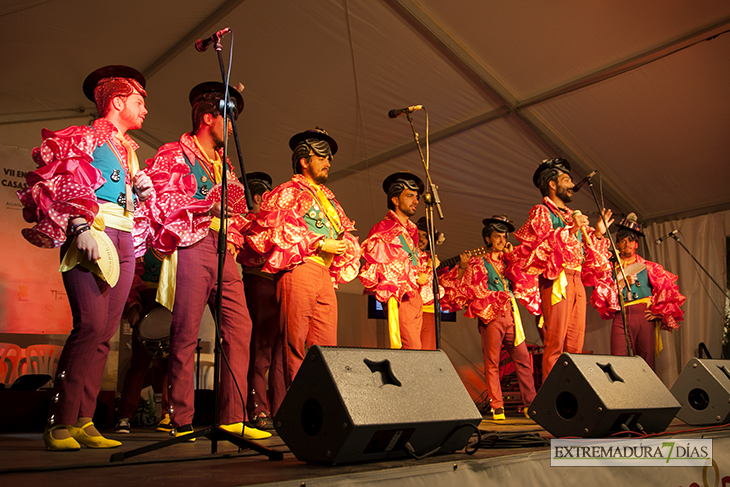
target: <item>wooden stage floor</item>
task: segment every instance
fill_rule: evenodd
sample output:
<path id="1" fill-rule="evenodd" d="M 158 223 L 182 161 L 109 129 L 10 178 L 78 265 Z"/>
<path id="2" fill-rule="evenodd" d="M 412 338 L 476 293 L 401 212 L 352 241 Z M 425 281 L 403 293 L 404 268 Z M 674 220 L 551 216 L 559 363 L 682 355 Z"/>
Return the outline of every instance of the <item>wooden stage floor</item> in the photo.
<path id="1" fill-rule="evenodd" d="M 407 476 L 409 471 L 414 474 L 425 469 L 457 469 L 465 462 L 488 460 L 490 464 L 512 463 L 522 457 L 527 458 L 538 452 L 542 457 L 549 454 L 549 447 L 521 448 L 482 448 L 473 456 L 462 452 L 433 456 L 423 460 L 407 458 L 356 464 L 330 466 L 309 464 L 298 461 L 277 435 L 259 442 L 263 445 L 284 452 L 284 461 L 272 461 L 247 449 L 241 452 L 233 445 L 224 441 L 218 443 L 218 454 L 211 454 L 211 443 L 204 438 L 192 443 L 179 444 L 116 463 L 109 462 L 112 453 L 131 450 L 170 438 L 167 434 L 155 432 L 153 428 L 133 428 L 131 435 L 104 434 L 123 441 L 121 448 L 110 450 L 95 450 L 83 448 L 76 452 L 45 452 L 40 433 L 12 433 L 0 434 L 0 484 L 7 486 L 22 485 L 51 485 L 55 487 L 84 485 L 88 487 L 112 485 L 148 485 L 180 487 L 190 485 L 202 485 L 206 487 L 245 486 L 275 483 L 279 485 L 303 486 L 319 484 L 342 485 L 348 477 L 355 476 L 361 480 L 356 485 L 375 484 L 395 469 L 400 469 L 398 475 Z M 499 422 L 484 419 L 480 425 L 480 431 L 503 434 L 532 432 L 546 438 L 552 437 L 534 422 L 523 417 L 508 417 L 507 421 Z M 691 428 L 675 418 L 668 431 L 678 433 Z M 373 481 L 362 481 L 370 475 Z"/>

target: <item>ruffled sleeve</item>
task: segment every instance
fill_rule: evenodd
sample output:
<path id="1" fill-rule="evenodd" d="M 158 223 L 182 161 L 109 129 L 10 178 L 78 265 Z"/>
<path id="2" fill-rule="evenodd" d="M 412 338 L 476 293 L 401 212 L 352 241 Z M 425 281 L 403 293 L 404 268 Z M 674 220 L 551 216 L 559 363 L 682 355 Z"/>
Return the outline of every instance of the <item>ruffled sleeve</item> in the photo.
<path id="1" fill-rule="evenodd" d="M 367 293 L 375 295 L 378 301 L 385 302 L 392 296 L 399 301 L 405 296 L 413 296 L 420 291 L 417 283 L 418 267 L 412 265 L 410 258 L 403 249 L 399 237 L 401 231 L 391 219 L 385 219 L 378 223 L 371 231 L 368 237 L 362 244 L 362 255 L 364 263 L 360 271 L 359 279 L 365 288 Z"/>
<path id="2" fill-rule="evenodd" d="M 459 266 L 457 265 L 439 275 L 439 282 L 443 289 L 443 295 L 441 299 L 441 303 L 442 309 L 453 312 L 463 309 L 467 301 L 467 297 L 462 292 L 461 280 L 458 276 Z"/>
<path id="3" fill-rule="evenodd" d="M 93 128 L 86 126 L 74 126 L 55 132 L 44 129 L 42 133 L 44 140 L 41 146 L 32 150 L 32 156 L 39 167 L 25 176 L 29 187 L 16 193 L 24 206 L 23 213 L 25 221 L 36 224 L 31 228 L 21 230 L 23 235 L 29 242 L 39 247 L 50 248 L 61 246 L 66 241 L 66 232 L 69 220 L 78 217 L 84 217 L 88 223 L 92 223 L 99 209 L 94 192 L 105 182 L 99 170 L 92 165 L 93 153 L 97 146 L 97 139 Z"/>
<path id="4" fill-rule="evenodd" d="M 208 213 L 214 203 L 194 198 L 197 187 L 195 179 L 184 160 L 183 153 L 178 142 L 166 144 L 160 148 L 154 158 L 147 161 L 148 166 L 144 171 L 152 180 L 157 197 L 146 206 L 154 233 L 152 245 L 159 251 L 165 254 L 171 253 L 178 247 L 186 247 L 199 241 L 207 235 L 210 225 L 211 217 Z"/>
<path id="5" fill-rule="evenodd" d="M 323 236 L 310 232 L 302 216 L 313 204 L 313 198 L 306 192 L 292 184 L 286 183 L 279 186 L 264 196 L 261 208 L 250 231 L 246 237 L 246 242 L 255 252 L 266 257 L 266 262 L 262 271 L 273 273 L 292 269 L 305 261 L 306 257 L 315 255 L 317 251 L 317 242 Z"/>
<path id="6" fill-rule="evenodd" d="M 590 298 L 591 305 L 598 311 L 602 319 L 611 319 L 620 308 L 615 280 L 611 277 L 602 279 L 596 283 Z"/>
<path id="7" fill-rule="evenodd" d="M 515 249 L 515 261 L 527 274 L 536 275 L 542 274 L 545 278 L 552 280 L 557 279 L 565 266 L 575 268 L 581 265 L 582 258 L 580 241 L 570 233 L 571 226 L 553 229 L 549 213 L 551 211 L 544 205 L 536 205 L 531 211 L 527 222 L 513 234 L 523 243 Z"/>
<path id="8" fill-rule="evenodd" d="M 505 271 L 505 276 L 512 284 L 513 293 L 516 299 L 525 306 L 526 309 L 533 315 L 541 315 L 541 298 L 539 290 L 539 276 L 526 273 L 519 265 L 516 254 L 513 250 L 512 252 L 503 254 L 507 263 Z"/>
<path id="9" fill-rule="evenodd" d="M 462 278 L 462 293 L 466 298 L 466 304 L 464 316 L 468 318 L 480 318 L 486 323 L 493 321 L 500 313 L 510 301 L 510 297 L 509 293 L 502 291 L 492 291 L 488 289 L 489 278 L 488 273 L 482 262 L 482 257 L 472 257 Z"/>
<path id="10" fill-rule="evenodd" d="M 679 277 L 664 269 L 660 264 L 648 261 L 644 261 L 647 266 L 647 270 L 650 282 L 652 286 L 652 293 L 650 309 L 653 314 L 661 316 L 661 328 L 665 330 L 674 330 L 679 328 L 679 322 L 683 321 L 683 316 L 684 312 L 680 308 L 684 303 L 686 299 L 679 291 L 676 281 Z"/>
<path id="11" fill-rule="evenodd" d="M 611 271 L 610 253 L 609 249 L 610 243 L 607 238 L 595 238 L 594 232 L 594 228 L 587 228 L 591 242 L 591 246 L 585 246 L 585 259 L 582 266 L 581 279 L 585 286 L 597 286 L 600 282 L 612 280 Z"/>

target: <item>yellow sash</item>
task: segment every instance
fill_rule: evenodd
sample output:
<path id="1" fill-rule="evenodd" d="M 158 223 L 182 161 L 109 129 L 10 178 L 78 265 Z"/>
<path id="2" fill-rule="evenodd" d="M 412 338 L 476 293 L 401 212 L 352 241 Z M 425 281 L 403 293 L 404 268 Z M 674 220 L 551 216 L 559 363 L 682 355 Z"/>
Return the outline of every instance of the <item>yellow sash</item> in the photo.
<path id="1" fill-rule="evenodd" d="M 525 341 L 525 335 L 518 307 L 515 298 L 511 295 L 510 299 L 512 307 L 514 321 L 515 327 L 515 331 L 514 346 L 518 346 Z"/>
<path id="2" fill-rule="evenodd" d="M 175 300 L 176 284 L 176 275 L 178 260 L 178 251 L 177 249 L 169 255 L 163 256 L 160 272 L 159 281 L 156 297 L 156 301 L 172 312 Z"/>
<path id="3" fill-rule="evenodd" d="M 399 302 L 393 297 L 389 297 L 387 304 L 387 313 L 390 343 L 390 349 L 401 349 L 402 345 L 399 327 L 399 316 L 398 312 Z"/>
<path id="4" fill-rule="evenodd" d="M 558 278 L 553 281 L 551 300 L 551 304 L 554 306 L 567 297 L 566 291 L 567 285 L 567 280 L 564 269 L 562 270 Z"/>
<path id="5" fill-rule="evenodd" d="M 429 304 L 431 305 L 423 305 L 422 311 L 425 313 L 429 313 L 433 314 L 435 313 L 435 309 L 434 304 Z"/>

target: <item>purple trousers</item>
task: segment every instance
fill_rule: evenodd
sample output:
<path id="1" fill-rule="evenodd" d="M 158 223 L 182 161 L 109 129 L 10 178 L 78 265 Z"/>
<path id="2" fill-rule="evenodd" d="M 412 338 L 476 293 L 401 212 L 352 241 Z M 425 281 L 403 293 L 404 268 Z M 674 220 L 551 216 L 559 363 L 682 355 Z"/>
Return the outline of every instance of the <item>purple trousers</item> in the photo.
<path id="1" fill-rule="evenodd" d="M 499 369 L 501 347 L 504 346 L 514 364 L 521 394 L 521 398 L 524 406 L 529 406 L 536 395 L 531 359 L 524 340 L 519 346 L 514 347 L 515 327 L 510 304 L 508 302 L 502 313 L 497 318 L 486 324 L 480 319 L 478 325 L 481 337 L 485 363 L 485 372 L 487 389 L 493 409 L 502 408 L 504 404 L 500 382 Z"/>
<path id="2" fill-rule="evenodd" d="M 206 304 L 213 310 L 217 293 L 217 233 L 209 232 L 205 238 L 192 246 L 178 249 L 178 260 L 175 301 L 170 335 L 169 378 L 169 399 L 172 410 L 171 418 L 175 427 L 192 423 L 194 412 L 194 357 L 201 320 Z M 231 368 L 221 358 L 220 393 L 220 424 L 229 424 L 245 420 L 245 408 L 234 382 L 233 375 L 243 395 L 247 389 L 247 373 L 251 332 L 251 320 L 246 306 L 242 279 L 233 256 L 227 253 L 223 273 L 221 338 L 223 351 L 227 357 Z"/>
<path id="3" fill-rule="evenodd" d="M 253 326 L 250 347 L 250 359 L 248 375 L 249 387 L 247 405 L 248 416 L 252 418 L 263 412 L 274 416 L 286 393 L 286 387 L 284 375 L 285 354 L 283 329 L 279 317 L 279 308 L 276 298 L 276 286 L 273 280 L 253 273 L 244 273 L 243 280 L 247 303 Z M 268 370 L 268 382 L 266 375 Z"/>
<path id="4" fill-rule="evenodd" d="M 110 347 L 109 341 L 118 328 L 126 299 L 130 291 L 135 266 L 132 233 L 109 228 L 104 231 L 112 241 L 119 255 L 120 267 L 120 279 L 113 288 L 85 268 L 78 266 L 62 274 L 63 283 L 69 300 L 73 319 L 73 328 L 65 344 L 59 360 L 48 424 L 75 424 L 80 417 L 93 417 L 103 377 L 103 373 Z M 72 243 L 68 241 L 61 249 L 61 258 Z"/>
<path id="5" fill-rule="evenodd" d="M 637 304 L 625 307 L 626 314 L 627 328 L 630 344 L 634 354 L 642 357 L 653 370 L 654 367 L 655 339 L 656 327 L 655 322 L 646 320 L 645 316 L 646 304 Z M 623 322 L 620 311 L 614 317 L 611 332 L 611 355 L 626 356 L 627 352 L 626 341 L 623 328 Z"/>

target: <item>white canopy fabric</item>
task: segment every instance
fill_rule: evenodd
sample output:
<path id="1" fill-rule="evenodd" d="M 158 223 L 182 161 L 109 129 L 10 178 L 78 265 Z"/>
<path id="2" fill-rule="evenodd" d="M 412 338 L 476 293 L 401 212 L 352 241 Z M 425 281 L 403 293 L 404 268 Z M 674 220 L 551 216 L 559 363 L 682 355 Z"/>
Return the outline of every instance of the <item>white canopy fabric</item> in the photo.
<path id="1" fill-rule="evenodd" d="M 390 121 L 387 110 L 422 104 L 430 116 L 431 172 L 440 192 L 445 218 L 436 224 L 447 240 L 438 250 L 442 260 L 481 244 L 481 219 L 506 212 L 518 227 L 541 197 L 530 178 L 542 158 L 560 156 L 570 159 L 576 179 L 598 169 L 595 187 L 604 189 L 606 205 L 620 215 L 635 211 L 643 221 L 658 222 L 730 209 L 730 137 L 726 136 L 730 113 L 730 4 L 727 0 L 565 1 L 389 0 L 228 0 L 220 3 L 185 0 L 130 0 L 120 3 L 91 0 L 0 0 L 0 145 L 27 150 L 39 144 L 40 129 L 88 123 L 96 110 L 81 92 L 81 82 L 92 69 L 108 64 L 129 64 L 146 75 L 149 113 L 142 130 L 131 134 L 141 143 L 140 159 L 153 156 L 158 146 L 190 130 L 189 89 L 200 81 L 221 79 L 215 50 L 196 53 L 193 42 L 227 26 L 234 32 L 222 40 L 225 61 L 234 40 L 231 84 L 244 83 L 245 108 L 237 122 L 247 171 L 267 171 L 277 184 L 291 177 L 289 136 L 319 124 L 340 143 L 328 183 L 363 236 L 387 212 L 380 182 L 390 173 L 404 169 L 424 174 L 405 116 Z M 596 220 L 596 205 L 585 187 L 571 205 Z M 412 114 L 422 143 L 425 139 L 425 110 Z"/>

